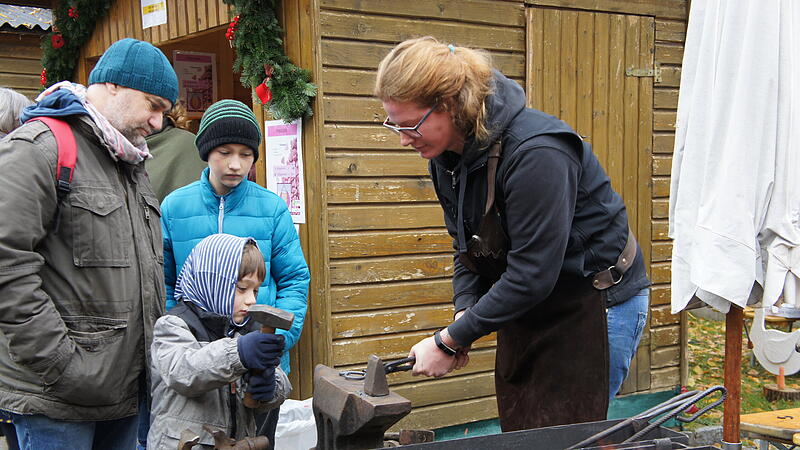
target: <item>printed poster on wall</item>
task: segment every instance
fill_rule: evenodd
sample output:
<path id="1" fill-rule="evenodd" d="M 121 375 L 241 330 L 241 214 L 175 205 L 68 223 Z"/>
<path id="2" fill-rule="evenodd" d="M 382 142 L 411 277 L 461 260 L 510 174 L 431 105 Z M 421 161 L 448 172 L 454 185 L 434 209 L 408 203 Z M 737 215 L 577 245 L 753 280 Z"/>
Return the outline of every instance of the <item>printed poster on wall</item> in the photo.
<path id="1" fill-rule="evenodd" d="M 305 210 L 304 177 L 303 159 L 302 161 L 301 121 L 299 119 L 290 123 L 286 123 L 281 120 L 271 120 L 265 121 L 265 138 L 267 177 L 267 188 L 279 195 L 286 203 L 289 209 L 294 224 L 306 223 Z"/>
<path id="2" fill-rule="evenodd" d="M 142 19 L 142 28 L 145 29 L 155 26 L 162 25 L 167 23 L 167 9 L 166 0 L 140 0 Z"/>
<path id="3" fill-rule="evenodd" d="M 212 53 L 189 52 L 176 50 L 173 54 L 173 65 L 179 81 L 179 100 L 184 102 L 189 118 L 199 118 L 206 109 L 217 100 L 216 77 L 216 55 Z"/>

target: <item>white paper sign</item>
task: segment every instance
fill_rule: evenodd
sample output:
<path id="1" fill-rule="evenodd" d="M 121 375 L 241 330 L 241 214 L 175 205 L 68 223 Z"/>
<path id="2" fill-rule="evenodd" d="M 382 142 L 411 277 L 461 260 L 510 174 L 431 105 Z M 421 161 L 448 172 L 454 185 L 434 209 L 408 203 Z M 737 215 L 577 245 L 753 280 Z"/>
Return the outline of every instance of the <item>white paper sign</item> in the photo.
<path id="1" fill-rule="evenodd" d="M 167 23 L 167 7 L 166 0 L 140 0 L 142 17 L 142 25 L 143 29 L 155 26 L 162 25 Z"/>
<path id="2" fill-rule="evenodd" d="M 286 203 L 289 209 L 294 224 L 306 223 L 304 185 L 304 172 L 302 154 L 302 127 L 300 119 L 288 124 L 281 120 L 271 120 L 265 122 L 265 139 L 267 174 L 267 187 L 281 197 Z"/>

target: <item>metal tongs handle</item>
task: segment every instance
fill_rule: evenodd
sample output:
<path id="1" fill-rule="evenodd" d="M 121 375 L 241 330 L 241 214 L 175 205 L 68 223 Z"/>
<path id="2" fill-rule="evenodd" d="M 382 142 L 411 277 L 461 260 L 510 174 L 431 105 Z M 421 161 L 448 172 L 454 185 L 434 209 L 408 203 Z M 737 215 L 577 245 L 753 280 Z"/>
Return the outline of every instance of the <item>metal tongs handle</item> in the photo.
<path id="1" fill-rule="evenodd" d="M 400 371 L 407 371 L 412 369 L 416 361 L 416 358 L 412 356 L 391 362 L 385 363 L 384 368 L 386 374 L 392 373 Z"/>
<path id="2" fill-rule="evenodd" d="M 715 386 L 703 391 L 693 391 L 682 393 L 633 417 L 624 420 L 615 425 L 592 436 L 568 448 L 567 450 L 583 448 L 623 428 L 631 426 L 636 430 L 642 425 L 646 424 L 653 418 L 665 414 L 653 423 L 641 429 L 621 443 L 634 442 L 653 429 L 679 414 L 701 399 L 718 390 L 722 393 L 720 398 L 705 407 L 690 417 L 676 417 L 680 421 L 686 423 L 693 421 L 706 412 L 722 403 L 727 396 L 727 390 L 722 386 Z"/>
<path id="3" fill-rule="evenodd" d="M 664 415 L 623 442 L 634 442 L 651 430 L 659 426 L 671 418 L 675 418 L 679 421 L 685 423 L 692 422 L 709 410 L 724 402 L 727 396 L 727 390 L 724 386 L 716 385 L 701 392 L 697 391 L 686 392 L 691 395 L 686 397 L 681 396 L 675 397 L 672 402 L 667 402 L 643 413 L 636 417 L 647 421 L 663 413 Z M 720 398 L 706 406 L 690 417 L 680 417 L 677 415 L 684 411 L 703 398 L 717 391 L 721 392 Z"/>
<path id="4" fill-rule="evenodd" d="M 402 371 L 407 371 L 412 369 L 416 361 L 416 357 L 409 357 L 386 363 L 384 363 L 384 370 L 386 374 Z M 340 371 L 339 375 L 346 379 L 351 380 L 364 380 L 366 377 L 366 369 L 352 369 L 350 370 Z"/>

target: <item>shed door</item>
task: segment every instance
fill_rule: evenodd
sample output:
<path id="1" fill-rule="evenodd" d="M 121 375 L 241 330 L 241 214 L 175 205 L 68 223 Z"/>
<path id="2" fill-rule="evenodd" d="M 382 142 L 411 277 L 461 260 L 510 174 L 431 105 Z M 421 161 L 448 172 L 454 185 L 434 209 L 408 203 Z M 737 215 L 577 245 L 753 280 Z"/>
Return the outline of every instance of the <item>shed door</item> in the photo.
<path id="1" fill-rule="evenodd" d="M 655 21 L 654 17 L 546 8 L 531 6 L 527 10 L 527 63 L 526 89 L 529 105 L 564 120 L 593 145 L 594 151 L 611 178 L 615 190 L 622 195 L 628 210 L 630 224 L 636 234 L 645 255 L 645 261 L 649 269 L 651 225 L 651 162 L 653 127 L 653 77 L 626 76 L 626 69 L 653 69 Z M 645 332 L 640 349 L 622 392 L 629 392 L 649 389 L 649 333 Z"/>

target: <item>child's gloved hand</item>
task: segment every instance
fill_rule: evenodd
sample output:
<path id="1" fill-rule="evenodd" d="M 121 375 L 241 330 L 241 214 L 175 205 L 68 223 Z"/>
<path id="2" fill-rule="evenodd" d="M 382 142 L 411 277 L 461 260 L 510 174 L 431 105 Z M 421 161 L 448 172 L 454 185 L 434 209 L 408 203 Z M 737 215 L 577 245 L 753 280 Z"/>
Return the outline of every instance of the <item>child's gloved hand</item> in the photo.
<path id="1" fill-rule="evenodd" d="M 253 399 L 263 402 L 268 402 L 272 400 L 275 394 L 276 386 L 275 367 L 264 370 L 260 375 L 251 375 L 247 392 L 250 393 Z"/>
<path id="2" fill-rule="evenodd" d="M 280 358 L 283 352 L 285 345 L 284 335 L 255 332 L 251 332 L 238 338 L 237 345 L 238 354 L 241 361 L 245 368 L 259 370 L 277 367 L 280 363 Z"/>

